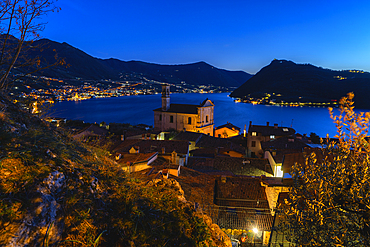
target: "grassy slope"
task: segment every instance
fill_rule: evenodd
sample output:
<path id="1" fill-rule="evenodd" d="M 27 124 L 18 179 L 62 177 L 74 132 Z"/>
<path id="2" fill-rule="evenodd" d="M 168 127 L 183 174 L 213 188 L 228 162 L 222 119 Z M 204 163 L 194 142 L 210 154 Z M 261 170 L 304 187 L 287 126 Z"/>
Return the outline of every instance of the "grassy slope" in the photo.
<path id="1" fill-rule="evenodd" d="M 109 157 L 107 153 L 101 150 L 94 150 L 75 141 L 67 134 L 46 124 L 39 119 L 22 110 L 0 95 L 0 245 L 7 245 L 12 242 L 20 245 L 39 246 L 98 246 L 212 246 L 211 234 L 208 228 L 196 214 L 190 204 L 180 202 L 177 197 L 178 191 L 164 182 L 148 184 L 123 173 Z"/>

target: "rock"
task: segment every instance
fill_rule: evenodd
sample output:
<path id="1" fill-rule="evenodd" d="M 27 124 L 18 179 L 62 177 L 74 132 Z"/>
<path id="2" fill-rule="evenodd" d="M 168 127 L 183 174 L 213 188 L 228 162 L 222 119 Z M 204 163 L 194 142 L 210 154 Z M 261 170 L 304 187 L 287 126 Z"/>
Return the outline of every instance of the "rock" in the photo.
<path id="1" fill-rule="evenodd" d="M 12 224 L 8 225 L 6 230 L 10 230 L 12 237 L 1 240 L 0 245 L 4 244 L 7 246 L 17 247 L 24 246 L 42 246 L 46 235 L 49 240 L 49 246 L 61 240 L 62 234 L 64 227 L 64 222 L 61 216 L 61 207 L 55 198 L 57 198 L 60 192 L 65 185 L 65 178 L 64 174 L 58 171 L 53 171 L 48 177 L 43 180 L 42 184 L 38 186 L 35 198 L 32 201 L 31 210 L 24 216 L 22 221 L 18 224 Z"/>

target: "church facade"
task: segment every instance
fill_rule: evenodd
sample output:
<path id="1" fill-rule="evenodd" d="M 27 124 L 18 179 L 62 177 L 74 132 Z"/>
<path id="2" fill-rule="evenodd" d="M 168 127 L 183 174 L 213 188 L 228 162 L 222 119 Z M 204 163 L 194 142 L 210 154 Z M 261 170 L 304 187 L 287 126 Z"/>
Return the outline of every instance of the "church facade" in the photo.
<path id="1" fill-rule="evenodd" d="M 170 104 L 170 85 L 162 85 L 162 107 L 154 110 L 154 129 L 158 131 L 167 131 L 173 129 L 179 131 L 188 131 L 207 134 L 213 136 L 214 126 L 214 105 L 212 101 L 208 99 L 204 100 L 201 104 L 197 105 L 185 104 Z"/>

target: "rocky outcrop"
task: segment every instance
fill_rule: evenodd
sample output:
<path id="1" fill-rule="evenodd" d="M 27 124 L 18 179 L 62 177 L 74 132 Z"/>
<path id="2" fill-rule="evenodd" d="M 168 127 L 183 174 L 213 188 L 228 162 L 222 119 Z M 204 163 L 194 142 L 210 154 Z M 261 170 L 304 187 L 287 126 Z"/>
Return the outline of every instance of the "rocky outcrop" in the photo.
<path id="1" fill-rule="evenodd" d="M 16 247 L 32 246 L 46 246 L 46 243 L 52 244 L 61 240 L 64 224 L 61 212 L 61 207 L 57 201 L 58 196 L 65 184 L 65 178 L 64 174 L 58 171 L 53 171 L 47 178 L 43 180 L 42 184 L 38 187 L 29 210 L 20 222 L 11 224 L 6 227 L 7 236 L 1 239 L 0 244 L 1 245 Z M 11 233 L 12 237 L 9 236 Z"/>

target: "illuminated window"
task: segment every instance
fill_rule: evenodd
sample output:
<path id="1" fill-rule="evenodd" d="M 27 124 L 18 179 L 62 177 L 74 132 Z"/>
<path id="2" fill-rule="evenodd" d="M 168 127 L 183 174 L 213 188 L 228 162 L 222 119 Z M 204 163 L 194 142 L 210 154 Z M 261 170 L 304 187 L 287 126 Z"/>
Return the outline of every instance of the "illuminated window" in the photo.
<path id="1" fill-rule="evenodd" d="M 270 139 L 275 139 L 275 135 L 270 135 Z"/>
<path id="2" fill-rule="evenodd" d="M 288 132 L 289 131 L 288 128 L 283 128 L 284 133 L 285 132 Z"/>
<path id="3" fill-rule="evenodd" d="M 252 132 L 252 136 L 257 136 L 257 132 Z"/>
<path id="4" fill-rule="evenodd" d="M 173 123 L 173 116 L 170 116 L 170 123 Z"/>

